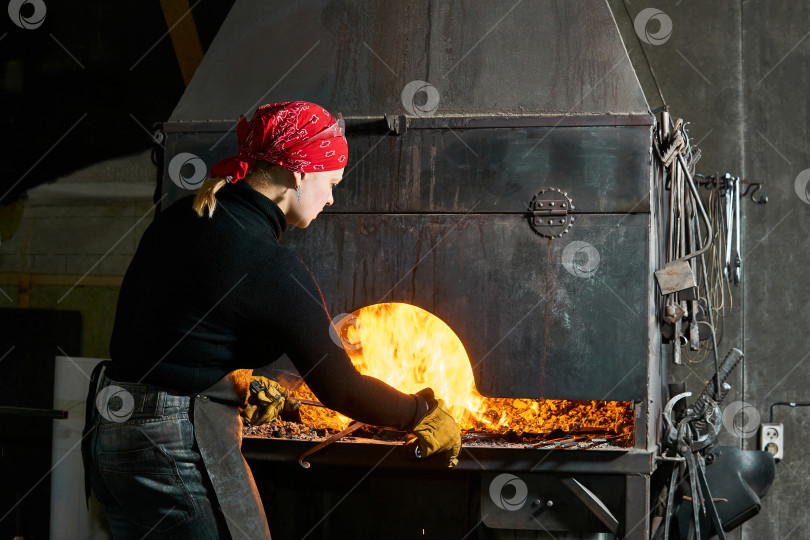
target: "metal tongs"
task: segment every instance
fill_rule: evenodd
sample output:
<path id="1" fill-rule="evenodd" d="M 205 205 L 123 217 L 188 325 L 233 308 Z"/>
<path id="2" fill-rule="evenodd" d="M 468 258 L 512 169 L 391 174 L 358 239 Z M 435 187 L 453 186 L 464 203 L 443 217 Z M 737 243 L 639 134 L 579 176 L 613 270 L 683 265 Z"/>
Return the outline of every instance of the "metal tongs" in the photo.
<path id="1" fill-rule="evenodd" d="M 303 459 L 327 446 L 361 428 L 367 424 L 360 422 L 355 422 L 343 430 L 331 436 L 305 452 L 299 457 L 298 462 L 300 466 L 306 469 L 310 468 L 311 464 Z"/>
<path id="2" fill-rule="evenodd" d="M 719 367 L 713 380 L 709 382 L 695 403 L 686 409 L 679 419 L 673 413 L 676 402 L 692 395 L 688 391 L 672 397 L 666 405 L 663 413 L 664 429 L 664 443 L 669 452 L 682 459 L 686 467 L 686 475 L 689 481 L 689 498 L 683 498 L 691 503 L 696 538 L 701 538 L 699 513 L 701 508 L 705 509 L 704 514 L 708 514 L 720 540 L 724 540 L 725 536 L 706 478 L 704 453 L 715 444 L 718 435 L 722 426 L 722 414 L 720 406 L 730 390 L 731 386 L 724 382 L 743 358 L 743 354 L 740 350 L 732 348 Z M 673 518 L 677 519 L 678 504 L 674 500 L 677 486 L 684 472 L 681 467 L 675 466 L 671 472 L 664 519 L 659 529 L 663 534 L 665 539 L 669 539 L 670 523 Z"/>
<path id="3" fill-rule="evenodd" d="M 367 424 L 360 422 L 355 422 L 343 430 L 329 437 L 312 448 L 308 450 L 299 456 L 298 461 L 299 465 L 304 468 L 310 468 L 311 464 L 303 459 L 307 457 L 340 439 L 365 426 Z M 290 398 L 285 403 L 285 410 L 297 410 L 302 405 L 307 405 L 327 408 L 320 401 L 305 399 Z"/>
<path id="4" fill-rule="evenodd" d="M 664 176 L 669 179 L 669 216 L 666 261 L 665 266 L 654 273 L 665 302 L 662 315 L 663 322 L 672 326 L 673 360 L 676 365 L 682 363 L 680 346 L 689 344 L 691 350 L 699 350 L 700 332 L 697 322 L 699 309 L 698 288 L 696 277 L 697 261 L 703 262 L 703 254 L 710 248 L 713 236 L 712 224 L 699 195 L 692 171 L 700 153 L 692 153 L 681 119 L 676 120 L 671 130 L 669 113 L 663 112 L 660 131 L 654 147 L 662 167 Z M 701 230 L 700 221 L 704 224 L 705 236 Z"/>
<path id="5" fill-rule="evenodd" d="M 726 243 L 725 264 L 723 270 L 724 275 L 730 280 L 733 280 L 735 284 L 739 284 L 741 275 L 740 234 L 740 178 L 736 178 L 726 173 L 727 188 L 726 207 L 727 224 L 725 224 L 726 228 Z M 732 236 L 736 236 L 735 241 L 735 254 L 733 262 L 732 260 L 731 245 L 732 245 Z"/>

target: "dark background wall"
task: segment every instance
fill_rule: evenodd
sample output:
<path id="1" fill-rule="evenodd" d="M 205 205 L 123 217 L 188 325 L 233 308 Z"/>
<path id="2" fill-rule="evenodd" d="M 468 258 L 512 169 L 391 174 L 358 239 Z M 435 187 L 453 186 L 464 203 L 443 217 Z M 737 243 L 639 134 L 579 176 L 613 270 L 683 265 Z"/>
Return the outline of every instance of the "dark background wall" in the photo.
<path id="1" fill-rule="evenodd" d="M 697 171 L 708 174 L 729 172 L 744 179 L 763 181 L 768 204 L 759 206 L 746 199 L 741 202 L 743 278 L 739 287 L 732 286 L 733 309 L 723 322 L 725 329 L 720 348 L 723 354 L 731 347 L 742 348 L 746 359 L 730 382 L 734 388 L 725 405 L 739 400 L 750 406 L 741 421 L 753 424 L 757 416 L 768 422 L 768 404 L 777 401 L 808 401 L 810 373 L 807 300 L 810 290 L 805 271 L 810 263 L 810 207 L 805 181 L 799 174 L 810 167 L 807 85 L 810 80 L 810 2 L 728 1 L 633 1 L 609 0 L 652 109 L 662 104 L 630 20 L 651 6 L 665 13 L 672 22 L 672 34 L 663 44 L 643 46 L 672 114 L 692 123 L 688 131 L 703 153 Z M 807 470 L 810 460 L 804 450 L 809 442 L 810 408 L 776 408 L 774 421 L 785 423 L 785 458 L 777 465 L 777 479 L 764 502 L 761 514 L 733 533 L 732 539 L 810 538 L 810 520 L 803 504 L 810 493 Z M 686 381 L 688 390 L 698 391 L 711 375 L 710 361 L 669 367 L 671 381 Z M 757 435 L 752 429 L 750 438 L 723 433 L 723 443 L 756 449 Z M 655 34 L 661 28 L 652 20 L 647 29 Z"/>

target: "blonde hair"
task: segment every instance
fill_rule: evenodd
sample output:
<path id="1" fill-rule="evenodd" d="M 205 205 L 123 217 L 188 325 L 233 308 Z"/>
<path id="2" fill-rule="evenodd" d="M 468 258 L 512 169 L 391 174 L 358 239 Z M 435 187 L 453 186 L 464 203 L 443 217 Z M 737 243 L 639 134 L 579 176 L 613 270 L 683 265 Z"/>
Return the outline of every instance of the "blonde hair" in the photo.
<path id="1" fill-rule="evenodd" d="M 227 179 L 214 177 L 205 181 L 198 191 L 193 201 L 192 206 L 199 217 L 203 217 L 207 207 L 208 211 L 208 218 L 212 217 L 214 211 L 217 203 L 215 195 L 217 191 L 223 187 L 227 183 Z"/>
<path id="2" fill-rule="evenodd" d="M 212 217 L 214 211 L 217 203 L 216 196 L 217 191 L 223 187 L 228 181 L 223 178 L 213 177 L 205 181 L 198 191 L 193 201 L 192 206 L 199 217 L 203 217 L 207 210 L 208 218 Z M 277 173 L 276 168 L 286 172 L 286 169 L 261 161 L 257 161 L 247 172 L 243 181 L 247 182 L 253 187 L 265 187 L 276 182 Z"/>

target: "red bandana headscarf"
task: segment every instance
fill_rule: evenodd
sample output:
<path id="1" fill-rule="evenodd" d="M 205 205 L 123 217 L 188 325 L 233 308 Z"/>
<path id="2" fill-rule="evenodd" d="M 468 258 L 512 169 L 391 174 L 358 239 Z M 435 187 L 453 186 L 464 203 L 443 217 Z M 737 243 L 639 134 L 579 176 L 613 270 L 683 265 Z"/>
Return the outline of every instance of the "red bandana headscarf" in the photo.
<path id="1" fill-rule="evenodd" d="M 335 118 L 321 106 L 302 101 L 264 105 L 258 108 L 250 121 L 241 116 L 237 127 L 238 155 L 219 161 L 211 167 L 210 176 L 224 178 L 232 183 L 243 179 L 249 168 L 259 160 L 274 164 L 296 172 L 308 172 L 329 171 L 344 168 L 348 157 L 347 142 Z"/>

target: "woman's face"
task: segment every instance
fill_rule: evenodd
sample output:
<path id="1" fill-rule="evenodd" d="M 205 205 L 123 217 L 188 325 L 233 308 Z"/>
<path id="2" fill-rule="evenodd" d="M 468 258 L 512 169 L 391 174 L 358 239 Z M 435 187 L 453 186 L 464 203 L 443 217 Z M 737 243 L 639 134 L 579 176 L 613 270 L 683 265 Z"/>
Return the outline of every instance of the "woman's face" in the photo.
<path id="1" fill-rule="evenodd" d="M 289 214 L 287 218 L 289 223 L 299 228 L 306 228 L 326 206 L 331 206 L 334 201 L 331 190 L 341 181 L 344 169 L 320 172 L 301 173 L 301 178 L 299 182 L 300 202 L 296 197 L 291 201 Z"/>

